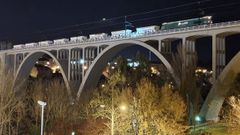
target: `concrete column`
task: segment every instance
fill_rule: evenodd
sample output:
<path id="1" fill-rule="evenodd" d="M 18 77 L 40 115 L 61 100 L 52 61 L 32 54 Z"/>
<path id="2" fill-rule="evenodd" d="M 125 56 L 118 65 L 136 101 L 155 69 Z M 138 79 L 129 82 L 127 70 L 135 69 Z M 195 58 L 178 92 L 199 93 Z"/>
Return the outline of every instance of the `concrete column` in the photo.
<path id="1" fill-rule="evenodd" d="M 72 80 L 70 79 L 71 69 L 71 49 L 69 49 L 68 52 L 68 81 Z"/>
<path id="2" fill-rule="evenodd" d="M 186 38 L 184 38 L 186 37 L 182 38 L 182 53 L 184 61 L 185 62 L 186 62 Z M 186 65 L 186 63 L 182 64 L 185 65 Z"/>
<path id="3" fill-rule="evenodd" d="M 5 62 L 5 54 L 0 54 L 0 64 L 3 64 L 4 67 L 6 63 Z"/>
<path id="4" fill-rule="evenodd" d="M 168 54 L 171 53 L 171 41 L 170 40 L 166 40 L 161 42 L 161 46 L 159 50 L 162 50 L 160 52 L 164 54 Z"/>
<path id="5" fill-rule="evenodd" d="M 87 69 L 90 65 L 91 61 L 91 48 L 88 48 L 87 51 L 87 55 L 88 63 L 87 61 L 88 65 L 87 63 Z"/>
<path id="6" fill-rule="evenodd" d="M 93 48 L 91 54 L 92 55 L 91 60 L 91 65 L 94 60 L 96 56 L 95 55 L 96 48 Z"/>
<path id="7" fill-rule="evenodd" d="M 158 51 L 161 52 L 162 46 L 162 40 L 158 40 L 158 44 L 159 42 L 158 47 Z"/>
<path id="8" fill-rule="evenodd" d="M 78 68 L 77 66 L 77 79 L 80 80 L 80 71 L 81 67 L 80 69 L 81 65 L 81 62 L 80 64 L 81 58 L 81 51 L 82 50 L 78 49 L 78 55 L 77 62 L 78 60 L 77 64 Z"/>
<path id="9" fill-rule="evenodd" d="M 57 51 L 56 58 L 59 59 L 59 50 L 55 50 Z"/>
<path id="10" fill-rule="evenodd" d="M 99 53 L 100 49 L 98 45 L 97 48 L 97 55 L 99 55 L 100 51 Z"/>
<path id="11" fill-rule="evenodd" d="M 17 64 L 16 58 L 16 54 L 14 54 L 13 57 L 14 64 L 13 65 L 14 69 L 13 67 L 14 76 L 16 76 L 16 72 Z"/>
<path id="12" fill-rule="evenodd" d="M 92 60 L 92 48 L 89 48 L 88 52 L 89 50 L 88 54 L 89 58 L 88 56 L 89 62 L 88 68 L 91 64 Z"/>
<path id="13" fill-rule="evenodd" d="M 95 47 L 92 51 L 92 62 L 94 60 L 96 56 L 95 57 L 95 52 L 96 48 Z"/>
<path id="14" fill-rule="evenodd" d="M 72 79 L 74 82 L 75 78 L 75 64 L 74 63 L 76 58 L 74 57 L 76 57 L 75 52 L 77 50 L 73 50 L 72 53 L 72 62 L 73 60 L 72 65 Z"/>
<path id="15" fill-rule="evenodd" d="M 83 48 L 82 53 L 82 58 L 84 62 L 82 65 L 82 78 L 84 78 L 85 73 L 84 68 L 86 60 L 85 57 L 85 48 Z"/>
<path id="16" fill-rule="evenodd" d="M 212 35 L 212 67 L 213 75 L 212 73 L 213 81 L 217 80 L 216 79 L 216 57 L 217 53 L 216 50 L 217 52 L 216 45 L 217 47 L 216 42 L 216 35 Z"/>
<path id="17" fill-rule="evenodd" d="M 213 49 L 212 56 L 212 64 L 213 76 L 213 80 L 216 80 L 219 75 L 220 75 L 226 64 L 225 45 L 225 37 L 219 37 L 215 35 L 213 35 L 212 42 L 212 51 Z"/>
<path id="18" fill-rule="evenodd" d="M 21 63 L 23 59 L 23 54 L 19 53 L 20 54 L 17 54 L 13 57 L 15 57 L 15 62 L 14 60 L 15 65 L 14 63 L 15 67 L 14 72 L 15 74 L 16 72 L 17 71 L 19 66 Z"/>
<path id="19" fill-rule="evenodd" d="M 218 41 L 217 48 L 217 62 L 218 60 L 217 65 L 217 77 L 220 75 L 224 68 L 226 63 L 225 48 L 225 37 L 217 37 L 217 43 Z"/>
<path id="20" fill-rule="evenodd" d="M 61 60 L 62 58 L 62 51 L 60 49 L 58 52 L 58 59 Z"/>
<path id="21" fill-rule="evenodd" d="M 85 59 L 86 61 L 85 66 L 89 66 L 88 65 L 89 60 L 88 53 L 89 48 L 85 48 Z M 85 75 L 85 72 L 84 73 Z"/>
<path id="22" fill-rule="evenodd" d="M 194 63 L 192 63 L 194 58 L 195 52 L 195 40 L 186 40 L 185 43 L 185 50 L 186 62 L 186 66 L 193 64 Z"/>

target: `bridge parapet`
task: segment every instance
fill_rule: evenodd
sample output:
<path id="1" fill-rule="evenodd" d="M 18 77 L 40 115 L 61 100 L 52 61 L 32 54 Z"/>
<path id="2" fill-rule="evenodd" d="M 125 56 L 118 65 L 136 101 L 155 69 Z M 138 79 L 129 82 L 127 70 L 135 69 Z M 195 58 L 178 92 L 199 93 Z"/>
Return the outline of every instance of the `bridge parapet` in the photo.
<path id="1" fill-rule="evenodd" d="M 69 40 L 70 41 L 63 43 L 65 44 L 53 44 L 53 43 L 46 45 L 45 43 L 44 47 L 56 46 L 68 45 L 72 45 L 76 44 L 81 45 L 97 43 L 106 42 L 111 42 L 119 40 L 125 40 L 146 38 L 154 36 L 165 36 L 165 35 L 181 33 L 186 32 L 191 32 L 203 30 L 211 30 L 215 29 L 226 28 L 236 26 L 240 26 L 240 20 L 238 21 L 233 21 L 227 22 L 217 23 L 206 25 L 201 25 L 183 28 L 172 29 L 166 30 L 160 30 L 154 31 L 148 32 L 150 31 L 141 34 L 131 33 L 133 34 L 128 34 L 125 36 L 118 36 L 120 37 L 112 36 L 107 36 L 103 38 L 97 39 L 98 38 L 94 39 L 87 38 L 83 40 L 79 40 L 75 41 Z M 40 48 L 44 46 L 39 45 L 27 47 L 25 46 L 20 46 L 12 50 L 23 50 L 35 48 Z M 0 50 L 0 52 L 3 51 L 7 51 L 5 50 Z"/>

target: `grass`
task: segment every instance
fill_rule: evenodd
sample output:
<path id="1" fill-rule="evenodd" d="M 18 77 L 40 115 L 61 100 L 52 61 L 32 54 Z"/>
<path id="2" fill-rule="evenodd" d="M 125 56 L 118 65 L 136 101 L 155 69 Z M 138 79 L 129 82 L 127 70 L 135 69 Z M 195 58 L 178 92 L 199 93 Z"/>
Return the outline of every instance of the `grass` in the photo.
<path id="1" fill-rule="evenodd" d="M 206 123 L 208 124 L 204 124 L 195 126 L 195 129 L 193 126 L 191 130 L 190 129 L 190 134 L 193 135 L 202 135 L 200 134 L 206 135 L 204 134 L 202 133 L 208 133 L 207 135 L 240 135 L 240 129 L 230 129 L 225 125 L 227 124 L 221 123 Z"/>

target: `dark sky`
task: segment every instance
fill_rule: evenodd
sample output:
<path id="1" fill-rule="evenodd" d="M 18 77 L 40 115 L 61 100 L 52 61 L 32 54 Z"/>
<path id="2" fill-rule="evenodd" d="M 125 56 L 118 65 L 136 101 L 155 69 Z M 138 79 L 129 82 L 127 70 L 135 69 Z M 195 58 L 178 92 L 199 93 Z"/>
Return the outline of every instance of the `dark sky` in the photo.
<path id="1" fill-rule="evenodd" d="M 207 0 L 200 2 L 196 0 L 94 0 L 88 0 L 86 1 L 80 0 L 16 0 L 0 0 L 0 40 L 8 40 L 14 43 L 29 42 L 48 39 L 67 37 L 75 35 L 92 33 L 97 32 L 107 32 L 114 30 L 123 29 L 124 15 L 136 14 L 138 15 L 128 16 L 127 20 L 132 21 L 135 26 L 140 26 L 156 24 L 160 25 L 163 22 L 184 19 L 206 15 L 212 15 L 215 22 L 240 19 L 239 13 L 240 13 L 240 0 Z M 157 12 L 145 14 L 137 14 L 143 12 L 150 11 L 153 10 L 161 10 Z M 80 25 L 81 23 L 96 22 L 86 25 Z M 108 19 L 104 22 L 100 20 L 104 18 Z M 112 18 L 120 16 L 122 17 L 115 19 Z M 167 10 L 166 8 L 171 8 Z"/>

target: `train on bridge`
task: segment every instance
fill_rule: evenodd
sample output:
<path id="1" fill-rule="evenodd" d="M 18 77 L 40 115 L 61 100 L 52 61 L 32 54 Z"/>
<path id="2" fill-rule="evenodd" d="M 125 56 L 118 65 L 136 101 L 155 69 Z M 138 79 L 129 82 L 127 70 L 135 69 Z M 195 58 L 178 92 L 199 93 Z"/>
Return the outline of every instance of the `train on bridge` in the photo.
<path id="1" fill-rule="evenodd" d="M 71 43 L 75 43 L 90 42 L 103 40 L 112 39 L 117 39 L 126 38 L 133 37 L 131 38 L 147 35 L 157 33 L 161 31 L 165 31 L 166 30 L 183 28 L 195 26 L 200 25 L 208 25 L 212 23 L 212 17 L 210 16 L 205 16 L 205 17 L 189 19 L 185 20 L 176 21 L 172 22 L 162 23 L 161 27 L 156 25 L 143 27 L 136 28 L 136 31 L 133 32 L 132 30 L 123 30 L 115 31 L 111 32 L 111 35 L 110 35 L 106 33 L 92 34 L 88 36 L 90 37 L 84 36 L 80 36 L 68 38 L 58 39 L 51 41 L 44 41 L 33 43 L 22 44 L 16 45 L 13 46 L 13 49 L 21 49 L 38 47 L 42 47 L 56 45 L 61 45 Z"/>

